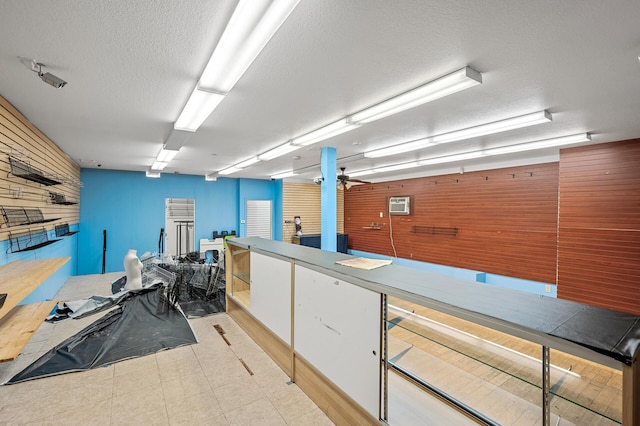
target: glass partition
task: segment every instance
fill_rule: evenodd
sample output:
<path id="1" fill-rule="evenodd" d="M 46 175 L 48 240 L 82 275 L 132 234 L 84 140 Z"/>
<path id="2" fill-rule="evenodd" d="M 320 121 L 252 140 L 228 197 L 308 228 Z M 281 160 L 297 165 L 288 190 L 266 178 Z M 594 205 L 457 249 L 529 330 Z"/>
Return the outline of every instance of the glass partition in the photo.
<path id="1" fill-rule="evenodd" d="M 540 345 L 389 296 L 387 320 L 388 340 L 388 359 L 391 368 L 425 383 L 444 395 L 499 424 L 542 424 L 542 349 Z M 552 425 L 611 425 L 620 424 L 622 419 L 622 372 L 555 350 L 550 351 L 550 408 Z M 389 409 L 389 419 L 393 423 L 393 411 L 397 404 L 392 404 Z M 394 392 L 390 385 L 389 392 Z"/>

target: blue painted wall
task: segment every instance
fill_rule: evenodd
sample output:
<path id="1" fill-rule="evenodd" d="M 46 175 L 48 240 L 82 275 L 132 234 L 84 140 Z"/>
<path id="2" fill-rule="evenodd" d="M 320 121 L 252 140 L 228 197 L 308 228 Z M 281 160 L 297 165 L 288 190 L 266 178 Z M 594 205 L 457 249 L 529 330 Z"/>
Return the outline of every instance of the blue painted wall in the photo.
<path id="1" fill-rule="evenodd" d="M 0 257 L 0 265 L 7 264 L 17 260 L 24 260 L 39 259 L 59 257 L 70 257 L 71 259 L 24 299 L 18 304 L 24 304 L 51 300 L 69 277 L 77 273 L 77 243 L 78 233 L 72 236 L 56 238 L 54 230 L 48 232 L 48 239 L 57 241 L 47 246 L 36 250 L 17 253 L 10 253 L 10 245 L 8 240 L 0 241 L 0 249 L 3 253 Z M 70 224 L 70 231 L 74 231 L 78 229 L 77 224 Z"/>
<path id="2" fill-rule="evenodd" d="M 393 258 L 394 264 L 460 278 L 484 284 L 494 285 L 546 296 L 551 297 L 557 297 L 557 286 L 553 284 L 527 280 L 504 276 L 478 271 L 425 262 L 401 258 Z M 389 256 L 357 250 L 348 250 L 349 254 L 356 256 L 375 259 L 389 259 Z"/>
<path id="3" fill-rule="evenodd" d="M 267 180 L 239 179 L 239 189 L 238 193 L 239 207 L 239 221 L 238 228 L 240 237 L 246 236 L 246 204 L 247 200 L 272 200 L 272 239 L 277 240 L 281 240 L 282 236 L 282 180 L 273 181 Z"/>
<path id="4" fill-rule="evenodd" d="M 159 230 L 165 226 L 165 198 L 194 198 L 196 208 L 194 237 L 196 242 L 203 238 L 211 238 L 212 231 L 235 230 L 242 232 L 240 221 L 244 212 L 247 199 L 271 199 L 276 206 L 277 182 L 266 180 L 220 178 L 216 181 L 206 181 L 203 176 L 163 174 L 159 179 L 147 178 L 144 173 L 93 169 L 81 169 L 81 180 L 84 184 L 80 196 L 80 231 L 78 242 L 78 275 L 101 273 L 102 263 L 102 240 L 103 230 L 107 230 L 106 272 L 123 271 L 123 257 L 129 249 L 136 249 L 140 255 L 146 251 L 154 252 L 158 250 Z"/>

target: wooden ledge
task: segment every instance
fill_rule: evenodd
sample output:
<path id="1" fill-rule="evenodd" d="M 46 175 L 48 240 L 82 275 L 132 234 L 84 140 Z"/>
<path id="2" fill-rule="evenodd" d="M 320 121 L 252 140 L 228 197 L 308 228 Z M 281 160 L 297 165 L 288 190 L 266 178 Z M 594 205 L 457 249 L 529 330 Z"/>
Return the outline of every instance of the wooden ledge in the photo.
<path id="1" fill-rule="evenodd" d="M 6 315 L 19 303 L 34 290 L 68 261 L 70 257 L 54 258 L 20 261 L 17 261 L 4 265 L 0 269 L 0 293 L 6 293 L 7 295 L 4 305 L 0 310 L 0 320 Z"/>
<path id="2" fill-rule="evenodd" d="M 44 302 L 16 306 L 0 320 L 0 362 L 5 362 L 14 360 L 19 354 L 52 310 L 57 301 L 46 301 Z"/>

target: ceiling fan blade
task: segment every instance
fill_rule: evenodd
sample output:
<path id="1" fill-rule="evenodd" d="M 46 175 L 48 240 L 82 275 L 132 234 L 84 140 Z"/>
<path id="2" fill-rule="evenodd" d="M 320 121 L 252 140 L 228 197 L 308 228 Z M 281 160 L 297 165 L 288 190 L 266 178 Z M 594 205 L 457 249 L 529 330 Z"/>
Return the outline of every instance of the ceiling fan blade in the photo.
<path id="1" fill-rule="evenodd" d="M 351 178 L 353 179 L 348 179 L 348 181 L 353 182 L 365 184 L 367 184 L 372 183 L 368 181 L 364 181 L 359 179 Z"/>

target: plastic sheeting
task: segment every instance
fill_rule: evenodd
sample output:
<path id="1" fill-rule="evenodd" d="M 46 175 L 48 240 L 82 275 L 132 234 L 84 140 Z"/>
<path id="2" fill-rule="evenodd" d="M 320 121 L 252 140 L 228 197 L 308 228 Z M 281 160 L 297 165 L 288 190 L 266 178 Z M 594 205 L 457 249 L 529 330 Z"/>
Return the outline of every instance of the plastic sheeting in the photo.
<path id="1" fill-rule="evenodd" d="M 109 312 L 103 317 L 73 336 L 67 339 L 49 351 L 32 364 L 10 379 L 7 384 L 17 383 L 28 380 L 70 372 L 87 370 L 131 358 L 147 355 L 171 348 L 198 343 L 184 314 L 166 302 L 163 287 L 156 287 L 131 292 L 121 301 L 119 307 Z"/>

